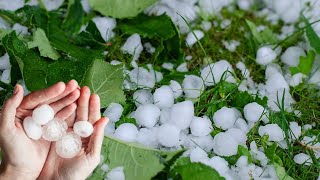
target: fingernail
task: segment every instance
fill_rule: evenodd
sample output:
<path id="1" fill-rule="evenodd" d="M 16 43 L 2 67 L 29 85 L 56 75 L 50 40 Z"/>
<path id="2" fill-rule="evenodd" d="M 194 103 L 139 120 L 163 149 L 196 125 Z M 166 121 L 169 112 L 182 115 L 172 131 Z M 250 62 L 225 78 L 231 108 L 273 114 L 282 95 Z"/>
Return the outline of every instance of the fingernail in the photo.
<path id="1" fill-rule="evenodd" d="M 20 90 L 18 89 L 18 85 L 16 85 L 14 89 L 14 92 L 13 92 L 15 96 L 18 92 Z"/>

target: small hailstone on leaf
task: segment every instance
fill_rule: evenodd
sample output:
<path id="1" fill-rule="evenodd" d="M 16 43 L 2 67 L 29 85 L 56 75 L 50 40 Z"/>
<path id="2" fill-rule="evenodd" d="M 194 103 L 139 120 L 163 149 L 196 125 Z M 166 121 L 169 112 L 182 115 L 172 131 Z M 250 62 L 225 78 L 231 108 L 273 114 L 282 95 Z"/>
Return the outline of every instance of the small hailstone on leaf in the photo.
<path id="1" fill-rule="evenodd" d="M 266 46 L 259 48 L 257 52 L 256 58 L 256 62 L 261 65 L 265 65 L 269 64 L 275 60 L 277 56 L 276 52 L 270 47 Z"/>
<path id="2" fill-rule="evenodd" d="M 93 133 L 94 129 L 91 123 L 87 121 L 78 121 L 74 124 L 73 128 L 74 132 L 81 137 L 85 138 L 90 136 Z"/>
<path id="3" fill-rule="evenodd" d="M 134 33 L 136 34 L 131 35 L 126 41 L 124 45 L 121 47 L 121 51 L 124 53 L 128 53 L 134 56 L 133 59 L 134 61 L 138 59 L 139 59 L 140 55 L 143 50 L 143 47 L 141 43 L 141 39 L 139 35 L 140 34 Z"/>
<path id="4" fill-rule="evenodd" d="M 124 123 L 119 126 L 114 133 L 114 137 L 119 139 L 123 141 L 129 142 L 133 142 L 135 141 L 138 134 L 138 130 L 136 126 L 130 123 Z"/>
<path id="5" fill-rule="evenodd" d="M 56 118 L 54 118 L 54 119 L 50 121 L 46 124 L 43 127 L 43 134 L 42 136 L 45 140 L 50 141 L 57 141 L 63 137 L 67 132 L 68 127 L 67 123 L 63 120 Z"/>
<path id="6" fill-rule="evenodd" d="M 298 164 L 303 164 L 309 166 L 312 164 L 312 160 L 310 156 L 304 153 L 300 153 L 294 156 L 294 161 Z"/>
<path id="7" fill-rule="evenodd" d="M 202 31 L 198 30 L 195 30 L 191 32 L 187 35 L 186 40 L 186 44 L 190 47 L 192 47 L 197 41 L 202 39 L 204 37 L 204 33 Z"/>
<path id="8" fill-rule="evenodd" d="M 0 70 L 2 70 L 9 69 L 11 66 L 9 57 L 8 53 L 5 53 L 4 55 L 0 57 Z"/>
<path id="9" fill-rule="evenodd" d="M 112 135 L 115 131 L 115 123 L 113 122 L 109 122 L 106 126 L 104 130 L 104 134 L 105 136 Z"/>
<path id="10" fill-rule="evenodd" d="M 169 85 L 171 88 L 174 94 L 175 99 L 179 98 L 182 94 L 183 92 L 181 85 L 176 81 L 172 80 L 170 81 L 170 85 Z"/>
<path id="11" fill-rule="evenodd" d="M 65 158 L 72 158 L 76 156 L 81 151 L 82 145 L 81 137 L 76 134 L 73 132 L 69 132 L 58 141 L 56 143 L 56 152 L 60 157 Z"/>
<path id="12" fill-rule="evenodd" d="M 23 127 L 28 137 L 35 140 L 39 140 L 41 138 L 42 134 L 42 129 L 40 125 L 36 124 L 33 120 L 31 116 L 27 117 L 23 120 Z"/>
<path id="13" fill-rule="evenodd" d="M 33 111 L 32 116 L 33 119 L 37 124 L 42 125 L 46 124 L 47 123 L 54 118 L 54 111 L 49 105 L 45 104 L 43 105 L 42 105 L 38 107 Z"/>
<path id="14" fill-rule="evenodd" d="M 0 81 L 8 84 L 9 82 L 10 84 L 10 79 L 11 69 L 7 69 L 3 71 L 1 77 Z"/>
<path id="15" fill-rule="evenodd" d="M 228 82 L 234 83 L 236 82 L 233 76 L 230 72 L 233 72 L 233 69 L 231 65 L 228 61 L 224 60 L 223 60 L 218 61 L 218 62 L 210 64 L 201 70 L 201 77 L 203 80 L 206 86 L 212 86 L 217 83 L 221 81 L 219 80 L 225 80 Z"/>
<path id="16" fill-rule="evenodd" d="M 115 167 L 117 168 L 113 168 L 106 176 L 106 179 L 109 180 L 125 180 L 125 178 L 124 167 Z"/>
<path id="17" fill-rule="evenodd" d="M 294 74 L 291 78 L 289 84 L 291 84 L 289 85 L 293 87 L 297 86 L 303 82 L 303 81 L 307 76 L 301 73 L 296 73 L 298 74 Z"/>
<path id="18" fill-rule="evenodd" d="M 160 126 L 157 131 L 157 138 L 160 144 L 167 147 L 173 147 L 178 145 L 179 143 L 180 131 L 176 126 L 169 124 L 164 124 Z"/>
<path id="19" fill-rule="evenodd" d="M 166 62 L 162 64 L 162 68 L 169 70 L 172 70 L 174 68 L 174 64 L 167 62 Z"/>
<path id="20" fill-rule="evenodd" d="M 258 132 L 261 137 L 265 135 L 266 135 L 270 136 L 268 138 L 269 141 L 273 141 L 278 142 L 283 140 L 284 138 L 284 133 L 282 129 L 276 124 L 268 124 L 265 126 L 260 126 Z"/>
<path id="21" fill-rule="evenodd" d="M 244 108 L 244 115 L 246 119 L 247 120 L 252 122 L 256 122 L 260 119 L 266 118 L 264 114 L 265 112 L 266 114 L 266 111 L 263 106 L 262 106 L 255 102 L 254 102 L 247 104 Z"/>
<path id="22" fill-rule="evenodd" d="M 301 126 L 299 126 L 297 122 L 290 122 L 289 126 L 290 128 L 290 135 L 291 139 L 295 140 L 299 138 L 301 135 L 302 130 L 300 129 L 302 129 Z"/>
<path id="23" fill-rule="evenodd" d="M 184 101 L 173 105 L 171 109 L 171 114 L 170 119 L 173 124 L 182 130 L 186 129 L 189 127 L 191 122 L 194 117 L 194 107 L 192 102 L 190 101 Z"/>
<path id="24" fill-rule="evenodd" d="M 149 104 L 153 104 L 154 101 L 152 93 L 148 90 L 141 89 L 136 91 L 135 91 L 133 95 L 133 99 L 135 102 L 135 104 L 137 107 L 142 105 Z"/>
<path id="25" fill-rule="evenodd" d="M 205 136 L 209 134 L 210 134 L 213 129 L 212 124 L 209 118 L 207 117 L 202 117 L 204 118 L 198 117 L 194 117 L 192 121 L 191 122 L 190 127 L 191 133 L 195 136 Z"/>
<path id="26" fill-rule="evenodd" d="M 190 98 L 196 98 L 200 97 L 201 94 L 204 88 L 203 80 L 199 77 L 194 75 L 186 75 L 184 79 L 182 84 L 183 90 L 185 94 L 185 97 Z"/>
<path id="27" fill-rule="evenodd" d="M 153 95 L 154 103 L 157 106 L 161 109 L 170 108 L 174 103 L 174 93 L 170 87 L 165 85 L 155 90 L 155 91 Z"/>
<path id="28" fill-rule="evenodd" d="M 175 69 L 179 72 L 188 72 L 187 63 L 185 62 L 181 64 L 176 68 L 178 69 Z"/>
<path id="29" fill-rule="evenodd" d="M 109 118 L 111 122 L 115 122 L 119 121 L 123 111 L 124 110 L 121 104 L 115 103 L 111 103 L 108 107 L 104 112 L 103 114 L 104 116 Z"/>
<path id="30" fill-rule="evenodd" d="M 96 25 L 100 33 L 102 38 L 107 42 L 108 41 L 115 36 L 115 32 L 114 34 L 113 30 L 116 26 L 116 20 L 112 18 L 106 17 L 94 17 L 92 20 Z"/>
<path id="31" fill-rule="evenodd" d="M 285 52 L 283 53 L 281 57 L 281 61 L 285 64 L 292 67 L 297 67 L 299 64 L 300 60 L 300 56 L 306 56 L 306 54 L 304 50 L 300 47 L 296 46 L 292 46 L 292 47 L 287 48 Z"/>
<path id="32" fill-rule="evenodd" d="M 160 110 L 156 105 L 151 104 L 147 104 L 138 107 L 135 113 L 135 117 L 137 121 L 138 124 L 142 126 L 150 128 L 154 126 L 157 122 L 160 116 L 161 111 Z"/>
<path id="33" fill-rule="evenodd" d="M 238 118 L 238 117 L 235 111 L 231 108 L 223 107 L 214 113 L 213 120 L 215 124 L 217 127 L 222 129 L 225 130 L 230 128 L 233 127 L 233 126 L 235 122 Z"/>

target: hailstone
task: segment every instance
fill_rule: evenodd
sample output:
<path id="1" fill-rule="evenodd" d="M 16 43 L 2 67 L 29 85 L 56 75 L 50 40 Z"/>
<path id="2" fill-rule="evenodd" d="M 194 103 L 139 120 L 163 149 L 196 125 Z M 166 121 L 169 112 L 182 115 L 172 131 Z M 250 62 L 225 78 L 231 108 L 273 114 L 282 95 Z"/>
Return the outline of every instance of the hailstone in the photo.
<path id="1" fill-rule="evenodd" d="M 180 130 L 176 127 L 174 125 L 168 124 L 162 124 L 164 125 L 160 126 L 157 132 L 157 138 L 160 144 L 167 147 L 173 147 L 178 145 L 179 144 Z"/>
<path id="2" fill-rule="evenodd" d="M 160 110 L 156 105 L 151 104 L 147 104 L 138 107 L 135 113 L 135 117 L 137 121 L 138 124 L 142 126 L 150 128 L 154 126 L 157 122 L 160 116 L 161 111 Z"/>
<path id="3" fill-rule="evenodd" d="M 93 133 L 94 129 L 91 123 L 87 121 L 80 121 L 76 122 L 73 126 L 73 129 L 75 133 L 81 137 L 85 138 L 90 136 Z"/>
<path id="4" fill-rule="evenodd" d="M 36 124 L 33 120 L 31 116 L 27 117 L 23 120 L 23 127 L 28 137 L 35 140 L 39 140 L 41 138 L 42 134 L 42 129 L 40 125 Z"/>
<path id="5" fill-rule="evenodd" d="M 49 105 L 45 104 L 43 105 L 42 105 L 36 108 L 33 112 L 32 117 L 34 121 L 35 122 L 40 125 L 43 125 L 47 123 L 54 118 L 54 111 Z"/>
<path id="6" fill-rule="evenodd" d="M 58 141 L 56 143 L 56 152 L 60 157 L 65 158 L 72 158 L 74 157 L 81 151 L 82 145 L 81 137 L 74 133 L 74 132 L 70 132 L 64 136 Z"/>
<path id="7" fill-rule="evenodd" d="M 209 134 L 213 129 L 212 124 L 209 118 L 205 117 L 201 118 L 202 117 L 194 117 L 192 121 L 191 122 L 190 127 L 191 133 L 195 136 L 205 136 Z"/>
<path id="8" fill-rule="evenodd" d="M 169 86 L 161 86 L 160 88 L 156 89 L 153 95 L 154 100 L 154 104 L 160 108 L 160 109 L 169 108 L 174 104 L 174 92 L 172 90 Z"/>
<path id="9" fill-rule="evenodd" d="M 43 127 L 43 134 L 42 136 L 45 140 L 50 141 L 57 141 L 63 137 L 67 132 L 68 127 L 67 123 L 63 120 L 56 118 L 54 118 L 54 119 L 50 121 L 46 124 Z"/>

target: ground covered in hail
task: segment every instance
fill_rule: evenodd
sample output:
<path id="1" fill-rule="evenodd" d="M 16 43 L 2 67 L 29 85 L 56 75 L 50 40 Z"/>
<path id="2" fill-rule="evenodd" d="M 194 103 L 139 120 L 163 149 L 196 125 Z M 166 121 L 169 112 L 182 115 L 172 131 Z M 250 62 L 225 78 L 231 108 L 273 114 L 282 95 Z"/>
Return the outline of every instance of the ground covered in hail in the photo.
<path id="1" fill-rule="evenodd" d="M 144 0 L 138 1 L 130 0 L 13 0 L 0 2 L 0 95 L 1 103 L 10 96 L 14 85 L 21 82 L 27 93 L 47 87 L 59 81 L 77 80 L 81 86 L 87 85 L 101 97 L 102 113 L 111 120 L 105 130 L 105 138 L 100 164 L 88 179 L 132 180 L 163 179 L 217 179 L 238 180 L 261 179 L 265 180 L 282 179 L 319 179 L 320 159 L 319 127 L 320 109 L 320 21 L 320 1 L 316 0 Z"/>

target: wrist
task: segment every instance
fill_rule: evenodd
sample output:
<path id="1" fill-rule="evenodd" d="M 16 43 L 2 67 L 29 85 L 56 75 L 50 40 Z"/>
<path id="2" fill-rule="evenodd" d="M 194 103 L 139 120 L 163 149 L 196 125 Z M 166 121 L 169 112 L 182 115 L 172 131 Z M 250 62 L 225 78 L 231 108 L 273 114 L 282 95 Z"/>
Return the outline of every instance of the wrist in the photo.
<path id="1" fill-rule="evenodd" d="M 20 180 L 33 180 L 37 179 L 37 175 L 31 172 L 26 172 L 20 169 L 18 169 L 9 165 L 0 164 L 0 179 L 3 180 L 13 180 L 11 179 Z"/>

